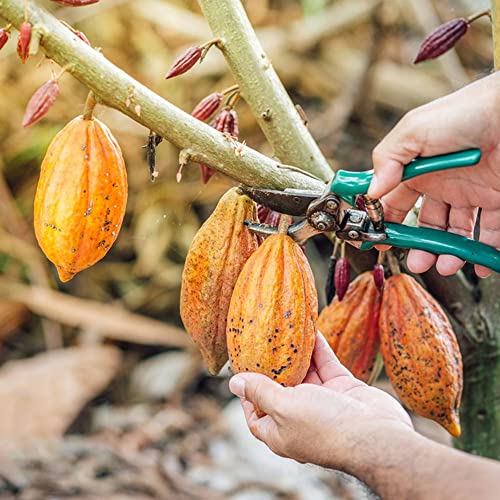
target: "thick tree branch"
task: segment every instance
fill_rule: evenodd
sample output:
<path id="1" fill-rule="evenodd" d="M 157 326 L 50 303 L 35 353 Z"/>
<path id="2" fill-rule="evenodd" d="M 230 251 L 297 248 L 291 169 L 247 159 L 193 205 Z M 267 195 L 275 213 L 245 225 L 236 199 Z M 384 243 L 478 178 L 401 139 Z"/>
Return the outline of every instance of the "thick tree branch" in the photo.
<path id="1" fill-rule="evenodd" d="M 494 44 L 494 65 L 496 71 L 500 70 L 500 2 L 495 0 L 491 0 L 492 29 L 493 38 Z"/>
<path id="2" fill-rule="evenodd" d="M 330 179 L 332 175 L 331 169 L 316 143 L 305 126 L 257 38 L 244 9 L 239 0 L 199 0 L 200 5 L 214 35 L 224 40 L 221 49 L 240 87 L 242 95 L 251 108 L 260 126 L 280 161 L 293 164 L 326 180 Z"/>
<path id="3" fill-rule="evenodd" d="M 185 151 L 191 160 L 205 163 L 241 182 L 252 185 L 280 188 L 292 187 L 310 189 L 321 189 L 322 183 L 311 178 L 286 169 L 278 169 L 276 162 L 246 146 L 241 156 L 236 153 L 234 143 L 214 129 L 190 116 L 144 86 L 107 60 L 104 56 L 86 45 L 43 8 L 30 1 L 28 9 L 28 17 L 33 26 L 34 31 L 41 36 L 40 45 L 48 57 L 60 65 L 68 67 L 67 71 L 94 92 L 99 101 L 124 113 L 137 122 L 154 131 Z M 23 20 L 23 2 L 16 0 L 0 0 L 0 15 L 18 28 Z M 140 117 L 134 110 L 136 104 L 140 105 Z M 129 108 L 125 105 L 128 97 L 133 101 Z"/>

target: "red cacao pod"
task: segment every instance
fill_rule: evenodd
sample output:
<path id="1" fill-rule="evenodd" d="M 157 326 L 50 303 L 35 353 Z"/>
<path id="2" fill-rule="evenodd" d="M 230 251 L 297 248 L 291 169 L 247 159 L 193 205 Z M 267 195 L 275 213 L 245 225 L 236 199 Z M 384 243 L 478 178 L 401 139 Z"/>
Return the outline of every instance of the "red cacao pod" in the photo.
<path id="1" fill-rule="evenodd" d="M 106 125 L 95 118 L 88 120 L 78 117 L 68 123 L 55 137 L 49 146 L 41 166 L 41 170 L 34 203 L 34 221 L 35 233 L 39 244 L 48 259 L 54 263 L 63 282 L 70 280 L 76 273 L 92 265 L 104 257 L 118 236 L 126 209 L 127 191 L 127 179 L 124 161 L 119 146 Z"/>
<path id="2" fill-rule="evenodd" d="M 201 121 L 205 121 L 211 117 L 219 107 L 222 103 L 223 95 L 220 93 L 216 92 L 207 96 L 198 103 L 192 111 L 191 115 Z"/>
<path id="3" fill-rule="evenodd" d="M 17 52 L 20 59 L 23 64 L 26 62 L 29 57 L 29 49 L 31 40 L 32 28 L 31 24 L 25 20 L 20 26 L 20 30 L 17 47 Z"/>
<path id="4" fill-rule="evenodd" d="M 342 256 L 336 263 L 335 265 L 334 282 L 337 295 L 339 301 L 343 301 L 342 300 L 349 286 L 350 276 L 350 267 L 348 261 Z"/>
<path id="5" fill-rule="evenodd" d="M 317 332 L 316 328 L 318 300 L 311 269 L 307 260 L 299 246 L 287 234 L 274 234 L 266 239 L 254 254 L 248 259 L 239 276 L 232 296 L 228 314 L 227 329 L 227 341 L 229 357 L 233 371 L 237 373 L 249 371 L 255 371 L 266 375 L 284 386 L 293 386 L 302 382 L 309 368 Z"/>
<path id="6" fill-rule="evenodd" d="M 49 80 L 38 89 L 33 95 L 28 103 L 22 123 L 23 127 L 26 127 L 40 120 L 49 110 L 55 101 L 60 92 L 60 88 L 58 82 L 54 80 Z"/>
<path id="7" fill-rule="evenodd" d="M 9 33 L 8 31 L 4 29 L 0 29 L 0 49 L 2 49 L 7 42 L 9 38 Z"/>
<path id="8" fill-rule="evenodd" d="M 202 49 L 198 47 L 190 47 L 184 52 L 174 61 L 166 75 L 164 79 L 168 79 L 182 74 L 186 72 L 190 69 L 200 60 L 202 53 Z"/>
<path id="9" fill-rule="evenodd" d="M 331 304 L 323 309 L 318 319 L 318 328 L 323 334 L 342 364 L 346 366 L 353 374 L 357 378 L 365 382 L 370 380 L 380 345 L 379 334 L 379 318 L 381 299 L 381 295 L 374 282 L 372 272 L 368 271 L 358 276 L 350 285 L 342 301 L 336 296 Z"/>
<path id="10" fill-rule="evenodd" d="M 237 188 L 232 188 L 221 198 L 215 210 L 199 230 L 191 245 L 187 256 L 182 279 L 180 310 L 184 326 L 201 351 L 210 373 L 216 376 L 228 358 L 226 340 L 226 322 L 231 296 L 238 276 L 246 261 L 257 248 L 257 237 L 244 225 L 245 220 L 257 221 L 256 204 L 248 197 L 240 193 Z"/>
<path id="11" fill-rule="evenodd" d="M 455 45 L 467 32 L 471 24 L 464 18 L 458 18 L 449 21 L 441 25 L 437 28 L 425 38 L 420 47 L 414 62 L 414 64 L 427 60 L 436 58 L 443 54 L 455 46 Z"/>
<path id="12" fill-rule="evenodd" d="M 450 322 L 436 300 L 411 276 L 404 274 L 398 274 L 387 279 L 384 288 L 380 316 L 380 327 L 381 349 L 387 375 L 401 401 L 417 414 L 436 421 L 455 437 L 461 435 L 458 410 L 462 391 L 462 360 L 458 344 Z"/>

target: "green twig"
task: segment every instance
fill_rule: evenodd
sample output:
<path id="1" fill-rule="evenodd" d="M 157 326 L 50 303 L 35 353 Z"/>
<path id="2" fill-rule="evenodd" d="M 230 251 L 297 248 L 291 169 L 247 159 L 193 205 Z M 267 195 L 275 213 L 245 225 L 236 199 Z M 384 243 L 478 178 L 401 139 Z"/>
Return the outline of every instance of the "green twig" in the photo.
<path id="1" fill-rule="evenodd" d="M 28 2 L 28 16 L 35 29 L 41 34 L 41 47 L 47 56 L 63 67 L 67 66 L 70 73 L 93 92 L 100 103 L 115 108 L 169 141 L 179 148 L 187 150 L 192 161 L 205 163 L 239 181 L 250 185 L 270 187 L 281 189 L 288 187 L 319 190 L 322 186 L 321 182 L 291 171 L 284 171 L 276 168 L 276 162 L 246 146 L 240 151 L 235 143 L 211 127 L 197 120 L 173 105 L 131 77 L 106 59 L 103 54 L 97 52 L 80 40 L 53 16 L 34 2 Z M 18 28 L 24 19 L 23 3 L 15 0 L 0 0 L 0 15 Z M 136 109 L 137 103 L 140 107 L 140 115 Z M 130 106 L 131 96 L 135 105 Z"/>
<path id="2" fill-rule="evenodd" d="M 214 36 L 219 37 L 223 42 L 219 46 L 239 85 L 242 96 L 249 105 L 267 139 L 274 149 L 275 154 L 281 162 L 294 165 L 328 181 L 332 176 L 332 170 L 316 143 L 303 123 L 300 116 L 282 84 L 255 34 L 240 0 L 198 0 L 203 12 L 211 28 Z"/>

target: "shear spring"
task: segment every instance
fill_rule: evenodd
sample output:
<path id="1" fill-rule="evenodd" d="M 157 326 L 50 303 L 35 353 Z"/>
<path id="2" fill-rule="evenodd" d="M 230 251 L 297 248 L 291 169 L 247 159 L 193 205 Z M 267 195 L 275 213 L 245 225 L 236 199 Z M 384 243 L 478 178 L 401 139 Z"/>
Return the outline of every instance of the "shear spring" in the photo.
<path id="1" fill-rule="evenodd" d="M 363 195 L 363 198 L 366 210 L 374 226 L 375 230 L 380 231 L 384 231 L 384 220 L 383 209 L 381 203 L 379 199 L 372 198 L 367 195 Z"/>

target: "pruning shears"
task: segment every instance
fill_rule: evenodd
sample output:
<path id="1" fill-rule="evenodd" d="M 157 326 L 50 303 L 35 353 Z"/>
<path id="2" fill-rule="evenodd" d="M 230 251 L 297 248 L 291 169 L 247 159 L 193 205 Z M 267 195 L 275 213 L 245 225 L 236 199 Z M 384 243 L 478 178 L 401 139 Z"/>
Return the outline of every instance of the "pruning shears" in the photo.
<path id="1" fill-rule="evenodd" d="M 368 250 L 378 244 L 385 244 L 400 248 L 411 248 L 423 250 L 436 254 L 449 254 L 471 263 L 485 266 L 500 273 L 500 251 L 492 247 L 469 238 L 448 232 L 435 229 L 416 227 L 384 221 L 383 209 L 379 200 L 368 197 L 367 193 L 374 171 L 357 172 L 338 170 L 324 192 L 317 192 L 292 189 L 278 190 L 241 186 L 242 190 L 255 201 L 273 210 L 286 214 L 305 218 L 289 227 L 288 233 L 296 242 L 303 243 L 311 237 L 324 232 L 334 232 L 338 238 L 362 250 Z M 404 167 L 403 181 L 425 174 L 443 170 L 476 165 L 480 160 L 482 152 L 478 149 L 469 149 L 453 153 L 431 157 L 419 157 Z M 252 231 L 264 237 L 275 233 L 278 229 L 270 225 L 247 222 Z"/>

